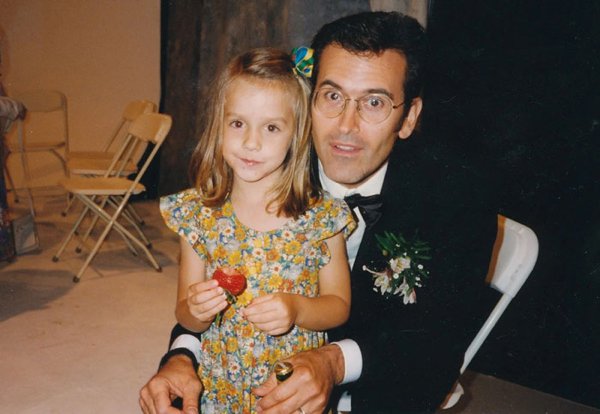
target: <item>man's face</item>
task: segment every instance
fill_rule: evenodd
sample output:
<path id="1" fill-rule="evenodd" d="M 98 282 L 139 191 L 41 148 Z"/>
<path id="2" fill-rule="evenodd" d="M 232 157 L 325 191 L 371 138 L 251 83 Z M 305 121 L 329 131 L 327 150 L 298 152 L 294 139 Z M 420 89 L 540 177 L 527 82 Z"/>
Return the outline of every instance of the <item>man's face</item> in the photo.
<path id="1" fill-rule="evenodd" d="M 385 163 L 391 152 L 396 139 L 407 139 L 415 127 L 422 104 L 420 98 L 415 98 L 405 119 L 401 119 L 406 103 L 393 110 L 388 118 L 377 124 L 368 123 L 359 116 L 355 101 L 349 100 L 343 113 L 336 117 L 330 118 L 321 113 L 312 104 L 313 136 L 316 152 L 323 166 L 325 174 L 331 179 L 350 188 L 358 186 L 365 181 Z M 315 92 L 324 87 L 333 87 L 342 93 L 347 98 L 359 98 L 372 93 L 386 94 L 396 105 L 405 100 L 403 87 L 406 69 L 406 58 L 396 51 L 388 50 L 379 55 L 355 55 L 338 46 L 329 45 L 322 52 L 319 63 L 319 72 L 315 88 Z"/>

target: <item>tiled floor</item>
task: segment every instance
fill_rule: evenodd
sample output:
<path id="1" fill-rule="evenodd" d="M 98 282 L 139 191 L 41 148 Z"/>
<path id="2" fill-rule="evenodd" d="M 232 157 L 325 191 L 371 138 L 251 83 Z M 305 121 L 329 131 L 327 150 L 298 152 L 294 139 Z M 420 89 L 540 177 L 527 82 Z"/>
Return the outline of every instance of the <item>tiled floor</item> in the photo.
<path id="1" fill-rule="evenodd" d="M 70 281 L 82 263 L 83 256 L 74 252 L 75 242 L 71 243 L 58 263 L 50 261 L 57 246 L 75 218 L 74 211 L 65 218 L 59 214 L 64 206 L 65 196 L 49 196 L 36 196 L 37 228 L 40 238 L 41 250 L 18 257 L 13 263 L 0 262 L 0 383 L 3 389 L 0 395 L 0 412 L 25 414 L 36 413 L 138 413 L 138 390 L 152 374 L 167 345 L 168 333 L 173 323 L 177 268 L 178 239 L 165 228 L 159 216 L 156 201 L 136 203 L 136 207 L 146 219 L 145 230 L 153 243 L 153 251 L 164 270 L 158 274 L 140 257 L 133 257 L 118 236 L 111 236 L 79 283 Z M 598 410 L 576 404 L 491 377 L 468 372 L 461 379 L 467 393 L 455 407 L 443 412 L 447 414 L 525 413 L 574 414 L 600 413 Z M 23 208 L 22 204 L 12 211 L 18 215 Z"/>

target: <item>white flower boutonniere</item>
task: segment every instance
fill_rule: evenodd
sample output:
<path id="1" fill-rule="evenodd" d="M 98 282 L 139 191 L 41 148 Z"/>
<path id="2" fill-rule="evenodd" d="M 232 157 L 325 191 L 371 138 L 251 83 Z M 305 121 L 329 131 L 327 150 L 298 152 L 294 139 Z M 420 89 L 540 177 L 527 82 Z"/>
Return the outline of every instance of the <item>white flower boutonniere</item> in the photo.
<path id="1" fill-rule="evenodd" d="M 374 279 L 374 291 L 379 291 L 383 296 L 388 297 L 395 295 L 403 297 L 404 304 L 411 304 L 416 302 L 416 296 L 415 287 L 422 287 L 422 283 L 429 275 L 422 262 L 431 259 L 429 255 L 430 248 L 427 243 L 420 240 L 416 237 L 410 241 L 406 240 L 401 234 L 396 235 L 389 232 L 384 232 L 383 236 L 375 235 L 378 245 L 382 250 L 383 255 L 390 258 L 387 261 L 387 267 L 381 271 L 370 270 L 366 265 L 362 269 L 372 274 Z"/>

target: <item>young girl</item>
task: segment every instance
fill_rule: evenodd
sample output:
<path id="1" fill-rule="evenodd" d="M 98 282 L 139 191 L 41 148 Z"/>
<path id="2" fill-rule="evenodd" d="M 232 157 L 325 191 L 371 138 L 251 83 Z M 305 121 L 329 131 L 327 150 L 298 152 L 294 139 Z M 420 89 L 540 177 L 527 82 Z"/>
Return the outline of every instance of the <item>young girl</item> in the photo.
<path id="1" fill-rule="evenodd" d="M 204 413 L 249 413 L 254 411 L 255 399 L 251 391 L 266 379 L 277 361 L 298 352 L 324 345 L 324 331 L 344 323 L 349 315 L 350 297 L 349 276 L 344 237 L 356 226 L 345 203 L 319 191 L 310 181 L 309 87 L 305 78 L 297 73 L 289 55 L 274 49 L 255 49 L 232 60 L 214 86 L 208 122 L 192 157 L 191 170 L 196 188 L 161 199 L 161 211 L 169 227 L 180 235 L 181 255 L 176 316 L 179 323 L 191 331 L 202 332 L 202 353 L 199 372 L 204 388 L 200 409 Z M 227 298 L 231 298 L 213 277 L 217 270 L 228 273 L 235 271 L 245 275 L 246 287 L 233 304 Z"/>

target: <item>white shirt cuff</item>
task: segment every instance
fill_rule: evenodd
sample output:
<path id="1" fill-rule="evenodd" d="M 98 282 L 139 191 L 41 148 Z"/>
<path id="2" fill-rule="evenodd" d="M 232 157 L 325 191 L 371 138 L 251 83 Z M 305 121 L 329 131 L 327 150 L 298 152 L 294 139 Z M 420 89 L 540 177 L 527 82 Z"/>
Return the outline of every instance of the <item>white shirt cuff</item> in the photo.
<path id="1" fill-rule="evenodd" d="M 173 342 L 170 349 L 171 350 L 178 348 L 184 348 L 190 350 L 194 355 L 196 359 L 196 363 L 200 361 L 200 357 L 201 345 L 199 340 L 195 336 L 188 334 L 182 334 L 177 337 Z"/>
<path id="2" fill-rule="evenodd" d="M 354 340 L 348 339 L 343 339 L 343 340 L 331 343 L 340 347 L 344 358 L 344 377 L 341 384 L 344 384 L 356 381 L 360 378 L 362 371 L 362 366 L 363 364 L 361 351 L 358 345 Z"/>

